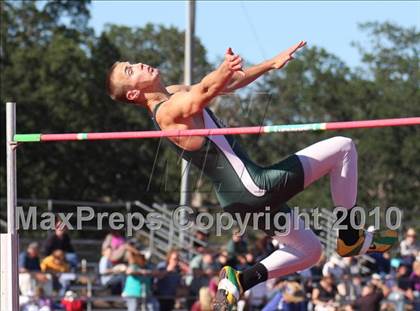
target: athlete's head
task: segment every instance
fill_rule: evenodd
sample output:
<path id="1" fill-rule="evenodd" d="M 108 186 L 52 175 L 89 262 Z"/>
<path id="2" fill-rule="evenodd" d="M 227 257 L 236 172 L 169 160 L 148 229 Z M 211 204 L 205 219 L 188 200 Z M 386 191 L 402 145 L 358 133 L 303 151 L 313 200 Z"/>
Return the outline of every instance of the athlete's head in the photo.
<path id="1" fill-rule="evenodd" d="M 107 91 L 111 98 L 118 101 L 131 103 L 144 101 L 144 95 L 145 91 L 152 89 L 159 80 L 159 73 L 158 69 L 152 67 L 141 63 L 131 64 L 128 62 L 115 62 L 109 71 L 107 78 Z"/>

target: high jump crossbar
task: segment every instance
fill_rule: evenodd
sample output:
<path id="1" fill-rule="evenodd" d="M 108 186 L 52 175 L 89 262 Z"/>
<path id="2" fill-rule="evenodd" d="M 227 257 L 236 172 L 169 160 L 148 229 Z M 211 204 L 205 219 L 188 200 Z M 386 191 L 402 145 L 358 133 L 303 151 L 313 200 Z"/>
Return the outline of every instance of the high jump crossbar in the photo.
<path id="1" fill-rule="evenodd" d="M 111 140 L 156 138 L 169 137 L 194 136 L 236 135 L 243 134 L 257 134 L 270 133 L 291 132 L 314 131 L 343 130 L 347 129 L 370 128 L 420 125 L 420 117 L 410 117 L 408 118 L 401 118 L 354 121 L 336 122 L 278 125 L 224 128 L 204 129 L 177 130 L 177 129 L 157 131 L 144 131 L 88 133 L 41 134 L 18 134 L 14 135 L 14 142 L 24 143 L 29 142 L 68 141 L 87 140 Z"/>

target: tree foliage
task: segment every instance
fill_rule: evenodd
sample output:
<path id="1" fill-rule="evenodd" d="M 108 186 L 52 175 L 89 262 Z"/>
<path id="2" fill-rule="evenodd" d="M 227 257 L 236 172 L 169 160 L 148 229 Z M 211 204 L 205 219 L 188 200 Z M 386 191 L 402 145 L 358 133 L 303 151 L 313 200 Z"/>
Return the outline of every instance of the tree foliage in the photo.
<path id="1" fill-rule="evenodd" d="M 147 25 L 143 28 L 133 29 L 121 26 L 111 25 L 97 37 L 86 25 L 89 15 L 88 2 L 63 1 L 59 2 L 49 2 L 41 9 L 31 2 L 2 2 L 2 32 L 6 34 L 2 43 L 2 92 L 1 97 L 3 102 L 14 101 L 18 102 L 17 115 L 17 128 L 19 133 L 40 132 L 75 132 L 145 130 L 151 128 L 152 124 L 146 112 L 138 108 L 113 102 L 105 92 L 105 79 L 109 68 L 117 60 L 141 61 L 157 66 L 161 63 L 160 69 L 168 79 L 167 83 L 182 83 L 183 69 L 183 32 L 171 27 Z M 20 146 L 18 152 L 19 197 L 45 197 L 81 200 L 130 200 L 141 199 L 145 201 L 174 200 L 178 197 L 179 168 L 165 163 L 166 159 L 177 160 L 172 156 L 155 158 L 156 151 L 160 144 L 155 140 L 138 141 L 112 141 L 89 143 L 31 144 Z M 195 46 L 196 74 L 201 75 L 211 68 L 206 60 L 204 48 L 196 38 Z M 155 177 L 162 175 L 162 170 L 167 172 L 170 183 L 165 185 L 165 179 Z M 5 166 L 2 162 L 1 177 L 5 181 Z M 157 163 L 153 178 L 150 177 L 155 159 Z M 164 186 L 173 191 L 161 191 Z M 2 195 L 6 185 L 2 182 Z M 0 112 L 4 116 L 4 104 Z M 1 143 L 4 147 L 4 135 Z"/>

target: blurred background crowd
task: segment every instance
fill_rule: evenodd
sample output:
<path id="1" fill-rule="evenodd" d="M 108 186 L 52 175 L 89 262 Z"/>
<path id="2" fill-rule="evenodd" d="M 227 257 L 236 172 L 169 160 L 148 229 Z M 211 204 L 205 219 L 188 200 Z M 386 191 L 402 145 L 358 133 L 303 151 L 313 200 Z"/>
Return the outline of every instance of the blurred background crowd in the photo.
<path id="1" fill-rule="evenodd" d="M 101 250 L 91 250 L 101 254 L 99 261 L 93 264 L 97 269 L 89 270 L 85 259 L 80 260 L 63 223 L 57 222 L 55 231 L 44 241 L 30 243 L 20 255 L 19 262 L 20 275 L 19 279 L 22 310 L 87 310 L 89 284 L 94 286 L 95 303 L 89 305 L 95 309 L 160 310 L 187 310 L 196 311 L 210 310 L 217 287 L 219 270 L 226 264 L 241 270 L 253 265 L 280 246 L 267 236 L 261 238 L 250 246 L 245 235 L 239 235 L 239 230 L 234 230 L 228 243 L 217 249 L 195 245 L 198 254 L 190 260 L 183 259 L 178 249 L 169 249 L 165 261 L 154 261 L 153 256 L 134 239 L 128 240 L 118 231 L 112 231 L 104 237 Z M 368 256 L 353 258 L 341 258 L 335 255 L 323 258 L 310 269 L 262 283 L 246 292 L 238 306 L 238 310 L 312 310 L 316 311 L 357 310 L 420 310 L 420 249 L 416 239 L 416 231 L 410 227 L 406 232 L 395 255 L 374 253 Z M 208 237 L 208 233 L 199 231 L 196 236 L 204 242 Z"/>

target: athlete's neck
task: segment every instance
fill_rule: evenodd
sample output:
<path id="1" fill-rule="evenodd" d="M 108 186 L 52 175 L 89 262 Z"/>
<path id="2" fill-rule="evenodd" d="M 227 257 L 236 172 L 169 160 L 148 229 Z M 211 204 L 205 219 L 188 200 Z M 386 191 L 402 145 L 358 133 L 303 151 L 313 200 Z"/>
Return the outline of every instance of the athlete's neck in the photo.
<path id="1" fill-rule="evenodd" d="M 157 86 L 147 90 L 143 90 L 143 97 L 142 101 L 137 104 L 144 106 L 151 114 L 152 114 L 156 105 L 169 99 L 172 94 L 169 93 L 165 87 L 161 84 Z"/>

